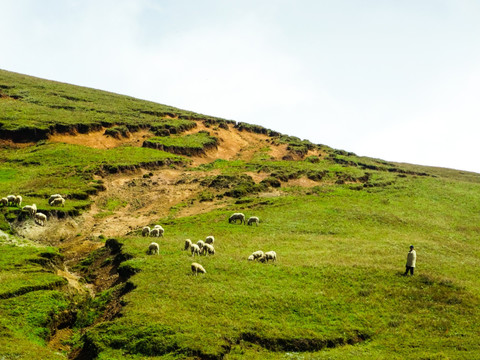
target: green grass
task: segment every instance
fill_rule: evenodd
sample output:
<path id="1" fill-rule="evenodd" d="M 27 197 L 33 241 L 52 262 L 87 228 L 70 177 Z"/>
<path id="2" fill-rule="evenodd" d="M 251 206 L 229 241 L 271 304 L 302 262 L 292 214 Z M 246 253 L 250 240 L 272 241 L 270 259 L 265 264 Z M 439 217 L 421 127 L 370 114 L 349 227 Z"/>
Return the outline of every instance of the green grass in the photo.
<path id="1" fill-rule="evenodd" d="M 0 165 L 0 179 L 3 179 L 5 193 L 15 193 L 28 194 L 47 197 L 52 194 L 59 193 L 75 198 L 86 199 L 89 194 L 96 193 L 102 185 L 93 180 L 93 174 L 100 172 L 115 173 L 122 170 L 151 165 L 183 164 L 189 161 L 177 155 L 151 149 L 127 146 L 110 149 L 96 149 L 83 146 L 57 143 L 50 143 L 12 151 L 5 149 L 0 149 L 0 156 L 5 160 Z"/>
<path id="2" fill-rule="evenodd" d="M 56 275 L 43 264 L 48 263 L 48 259 L 56 255 L 56 250 L 52 248 L 40 248 L 32 246 L 14 246 L 3 243 L 0 236 L 0 249 L 1 253 L 0 264 L 0 358 L 7 358 L 58 359 L 63 358 L 60 354 L 56 354 L 45 347 L 47 338 L 50 336 L 52 319 L 68 307 L 69 303 L 64 293 L 58 290 L 66 283 L 65 279 Z"/>
<path id="3" fill-rule="evenodd" d="M 137 288 L 125 296 L 124 317 L 97 326 L 87 332 L 87 337 L 97 345 L 103 358 L 119 358 L 130 355 L 178 357 L 200 354 L 210 356 L 229 353 L 226 358 L 288 358 L 285 353 L 312 350 L 301 355 L 307 358 L 438 358 L 474 358 L 479 351 L 477 323 L 480 319 L 478 311 L 480 288 L 477 269 L 480 264 L 480 255 L 477 248 L 479 228 L 471 225 L 479 222 L 478 205 L 480 190 L 478 185 L 428 178 L 419 179 L 407 178 L 398 182 L 396 186 L 372 192 L 351 190 L 347 187 L 332 187 L 329 192 L 308 196 L 294 196 L 265 200 L 253 200 L 245 206 L 164 222 L 166 238 L 160 240 L 160 256 L 146 256 L 145 251 L 149 240 L 137 237 L 123 238 L 124 250 L 135 256 L 125 264 L 141 271 L 131 279 Z M 193 260 L 182 248 L 184 239 L 199 240 L 210 234 L 215 235 L 216 256 L 196 258 L 207 270 L 207 274 L 195 277 L 190 275 L 189 265 Z M 234 210 L 261 217 L 259 228 L 228 224 L 227 217 Z M 258 249 L 275 250 L 279 256 L 276 265 L 246 262 L 247 255 Z M 409 244 L 415 244 L 419 256 L 415 277 L 401 277 Z M 317 351 L 329 341 L 340 346 Z M 360 337 L 367 339 L 352 346 Z"/>
<path id="4" fill-rule="evenodd" d="M 197 195 L 171 207 L 168 216 L 154 221 L 165 227 L 165 237 L 159 238 L 160 256 L 145 254 L 151 239 L 138 236 L 122 237 L 124 262 L 119 266 L 120 273 L 136 273 L 128 279 L 134 288 L 120 299 L 121 315 L 97 323 L 122 286 L 106 290 L 93 299 L 71 299 L 62 291 L 65 280 L 53 274 L 50 259 L 62 260 L 57 249 L 33 247 L 27 239 L 14 238 L 8 222 L 22 217 L 19 207 L 0 208 L 0 358 L 56 359 L 65 357 L 46 348 L 52 320 L 66 309 L 76 310 L 75 335 L 70 342 L 77 346 L 85 345 L 101 359 L 184 359 L 188 358 L 269 359 L 476 359 L 479 352 L 480 293 L 478 240 L 480 232 L 480 178 L 478 174 L 386 162 L 284 136 L 258 126 L 239 123 L 236 129 L 274 136 L 270 144 L 287 144 L 291 152 L 304 155 L 314 148 L 321 153 L 301 161 L 272 161 L 268 147 L 260 148 L 251 161 L 218 160 L 191 169 L 189 159 L 155 149 L 124 146 L 108 150 L 42 141 L 26 147 L 0 149 L 0 195 L 22 194 L 24 204 L 36 203 L 40 211 L 59 210 L 74 215 L 88 208 L 92 195 L 103 189 L 103 182 L 93 178 L 142 167 L 182 166 L 201 187 Z M 84 131 L 107 126 L 115 136 L 147 127 L 159 136 L 152 140 L 165 148 L 203 149 L 217 141 L 205 132 L 186 136 L 175 136 L 195 126 L 194 120 L 204 120 L 207 126 L 230 128 L 230 122 L 124 96 L 52 82 L 0 71 L 0 135 L 25 141 L 55 131 Z M 184 241 L 204 239 L 208 235 L 215 235 L 216 255 L 192 259 L 183 249 Z M 236 197 L 220 200 L 225 207 L 189 217 L 178 218 L 180 211 L 195 203 L 216 201 L 224 195 Z M 94 265 L 102 259 L 104 249 L 91 254 L 74 269 L 83 273 L 87 282 L 95 276 Z M 228 224 L 229 214 L 240 211 L 260 218 L 260 227 Z M 258 249 L 277 251 L 278 262 L 265 264 L 247 261 L 247 256 Z M 409 245 L 414 243 L 418 256 L 415 277 L 402 277 Z M 113 196 L 99 203 L 101 217 L 110 215 L 127 204 Z M 66 208 L 49 207 L 47 197 L 55 192 L 67 196 Z M 189 264 L 198 260 L 207 270 L 207 274 L 192 277 Z M 305 188 L 289 185 L 293 179 L 313 179 L 315 186 Z M 255 173 L 269 180 L 264 182 L 254 181 Z M 103 260 L 106 265 L 118 260 L 111 256 Z"/>
<path id="5" fill-rule="evenodd" d="M 144 142 L 144 146 L 150 147 L 180 154 L 197 154 L 202 153 L 207 149 L 217 146 L 218 142 L 217 138 L 210 136 L 208 132 L 204 131 L 200 131 L 200 132 L 183 136 L 159 136 L 150 138 Z"/>
<path id="6" fill-rule="evenodd" d="M 193 120 L 208 120 L 215 121 L 216 118 L 167 106 L 112 93 L 46 80 L 0 70 L 0 129 L 6 133 L 15 133 L 17 137 L 22 139 L 37 138 L 44 138 L 54 130 L 61 131 L 69 131 L 75 129 L 83 132 L 103 126 L 126 125 L 131 130 L 152 125 L 154 130 L 162 129 L 172 129 L 172 132 L 180 132 L 190 127 L 184 121 Z M 178 118 L 181 123 L 176 123 L 171 118 Z"/>

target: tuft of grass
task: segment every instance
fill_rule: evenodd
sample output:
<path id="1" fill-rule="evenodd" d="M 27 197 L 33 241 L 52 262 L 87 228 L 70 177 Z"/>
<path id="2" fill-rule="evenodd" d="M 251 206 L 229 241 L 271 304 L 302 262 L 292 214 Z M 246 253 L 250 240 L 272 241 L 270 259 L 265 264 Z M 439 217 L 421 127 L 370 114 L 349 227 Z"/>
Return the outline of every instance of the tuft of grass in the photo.
<path id="1" fill-rule="evenodd" d="M 211 136 L 207 131 L 200 131 L 200 132 L 183 136 L 163 136 L 150 138 L 144 142 L 143 146 L 163 150 L 174 153 L 189 155 L 194 155 L 203 154 L 207 149 L 216 147 L 218 143 L 218 139 Z"/>

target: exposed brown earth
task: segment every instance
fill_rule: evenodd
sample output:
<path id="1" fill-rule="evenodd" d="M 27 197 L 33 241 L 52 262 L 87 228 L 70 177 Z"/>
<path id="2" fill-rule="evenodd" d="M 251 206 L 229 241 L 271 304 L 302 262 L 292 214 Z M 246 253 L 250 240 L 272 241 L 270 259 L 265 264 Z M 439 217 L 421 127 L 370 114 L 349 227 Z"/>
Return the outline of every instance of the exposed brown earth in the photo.
<path id="1" fill-rule="evenodd" d="M 49 138 L 49 142 L 59 142 L 86 146 L 94 148 L 105 149 L 112 148 L 124 145 L 137 146 L 142 146 L 144 139 L 154 136 L 153 133 L 148 130 L 141 130 L 137 132 L 131 133 L 129 137 L 118 139 L 110 136 L 104 135 L 105 131 L 105 128 L 100 130 L 84 134 L 80 133 L 68 134 L 63 133 L 51 135 Z"/>

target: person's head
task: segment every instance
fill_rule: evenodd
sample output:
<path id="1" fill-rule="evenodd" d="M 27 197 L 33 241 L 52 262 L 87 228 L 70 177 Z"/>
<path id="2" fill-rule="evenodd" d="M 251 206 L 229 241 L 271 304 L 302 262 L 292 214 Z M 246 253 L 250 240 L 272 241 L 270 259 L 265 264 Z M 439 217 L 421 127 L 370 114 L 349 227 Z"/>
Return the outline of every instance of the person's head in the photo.
<path id="1" fill-rule="evenodd" d="M 410 245 L 410 251 L 414 249 L 414 246 L 412 245 Z"/>

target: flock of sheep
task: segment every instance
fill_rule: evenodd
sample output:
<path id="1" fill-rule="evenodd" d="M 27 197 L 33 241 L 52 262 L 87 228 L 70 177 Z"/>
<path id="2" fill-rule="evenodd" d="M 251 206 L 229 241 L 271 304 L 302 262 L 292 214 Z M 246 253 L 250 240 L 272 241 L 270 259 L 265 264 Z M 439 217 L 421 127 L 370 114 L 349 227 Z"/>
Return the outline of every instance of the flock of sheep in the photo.
<path id="1" fill-rule="evenodd" d="M 191 251 L 191 257 L 203 255 L 215 255 L 215 250 L 214 245 L 215 240 L 214 236 L 210 235 L 203 240 L 198 240 L 197 243 L 193 243 L 190 239 L 185 239 L 184 251 Z M 248 257 L 247 261 L 258 261 L 264 263 L 270 261 L 268 260 L 276 261 L 277 255 L 275 251 L 264 252 L 259 250 L 253 253 Z M 258 226 L 259 222 L 259 218 L 255 216 L 250 217 L 246 223 L 244 213 L 234 213 L 229 218 L 229 223 L 236 223 L 239 219 L 241 224 L 251 225 L 254 223 Z M 160 237 L 164 235 L 164 229 L 159 225 L 155 225 L 153 229 L 148 226 L 142 227 L 142 236 Z M 192 272 L 195 276 L 199 273 L 206 273 L 205 269 L 200 263 L 192 262 L 191 267 Z M 151 242 L 148 247 L 147 254 L 159 254 L 160 245 L 156 242 Z"/>
<path id="2" fill-rule="evenodd" d="M 45 226 L 47 220 L 47 216 L 41 212 L 37 212 L 37 207 L 35 203 L 31 205 L 26 205 L 22 207 L 22 211 L 28 212 L 31 217 L 34 218 L 34 222 L 39 225 Z M 22 201 L 23 199 L 21 195 L 9 195 L 0 199 L 0 205 L 5 206 L 14 206 L 21 207 Z M 50 206 L 65 206 L 65 199 L 59 194 L 54 194 L 49 197 L 48 202 Z"/>
<path id="3" fill-rule="evenodd" d="M 185 240 L 184 250 L 190 250 L 192 258 L 196 255 L 215 255 L 214 240 L 214 236 L 211 235 L 206 237 L 205 241 L 200 240 L 196 243 L 192 243 L 190 239 Z M 35 203 L 31 205 L 26 205 L 21 209 L 28 212 L 30 216 L 34 218 L 35 223 L 44 227 L 48 217 L 44 213 L 37 212 L 37 207 Z M 259 250 L 253 253 L 248 257 L 248 261 L 268 262 L 269 260 L 276 261 L 277 256 L 275 251 L 264 252 Z M 229 223 L 237 223 L 251 225 L 256 224 L 257 227 L 259 223 L 259 218 L 255 216 L 249 217 L 246 222 L 244 213 L 234 213 L 229 218 Z M 160 225 L 156 225 L 152 228 L 146 226 L 142 228 L 142 236 L 157 237 L 164 237 L 164 228 Z M 21 207 L 22 199 L 22 195 L 9 195 L 0 199 L 0 205 L 5 206 L 14 206 Z M 50 206 L 65 206 L 65 199 L 59 194 L 54 194 L 49 197 L 48 202 Z M 207 273 L 201 264 L 195 262 L 191 264 L 191 271 L 196 275 L 199 273 Z M 148 254 L 159 254 L 159 244 L 153 241 L 148 247 Z"/>

